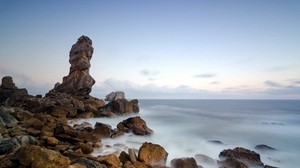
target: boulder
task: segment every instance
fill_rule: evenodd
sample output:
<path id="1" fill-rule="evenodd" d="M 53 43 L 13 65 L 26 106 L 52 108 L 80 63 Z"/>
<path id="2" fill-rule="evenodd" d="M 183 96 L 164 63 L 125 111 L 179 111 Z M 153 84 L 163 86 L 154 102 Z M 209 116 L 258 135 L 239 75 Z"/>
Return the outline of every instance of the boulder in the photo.
<path id="1" fill-rule="evenodd" d="M 132 117 L 127 119 L 122 122 L 120 122 L 117 126 L 118 129 L 124 132 L 128 132 L 132 131 L 134 134 L 139 135 L 150 135 L 153 131 L 149 128 L 148 128 L 146 123 L 143 119 L 138 116 L 136 117 Z"/>
<path id="2" fill-rule="evenodd" d="M 227 166 L 229 167 L 233 165 L 240 165 L 240 167 L 262 167 L 265 165 L 261 162 L 260 155 L 255 152 L 241 147 L 238 147 L 233 149 L 224 150 L 219 154 L 220 162 L 219 164 L 226 167 Z"/>
<path id="3" fill-rule="evenodd" d="M 154 144 L 145 142 L 140 148 L 139 151 L 138 156 L 138 160 L 146 164 L 146 165 L 153 166 L 164 166 L 166 165 L 166 161 L 168 156 L 168 154 L 163 147 L 157 144 Z"/>
<path id="4" fill-rule="evenodd" d="M 198 168 L 197 164 L 195 159 L 191 157 L 192 158 L 177 158 L 172 160 L 171 163 L 171 167 L 174 168 Z"/>
<path id="5" fill-rule="evenodd" d="M 78 40 L 72 47 L 69 54 L 69 61 L 71 65 L 70 69 L 69 74 L 68 76 L 63 77 L 63 81 L 61 84 L 57 83 L 54 88 L 54 89 L 49 92 L 55 92 L 68 93 L 72 95 L 79 95 L 83 96 L 87 95 L 91 92 L 92 88 L 92 87 L 95 83 L 95 80 L 90 76 L 89 72 L 90 64 L 90 60 L 91 60 L 94 48 L 92 46 L 92 42 L 89 37 L 85 36 L 81 36 Z"/>
<path id="6" fill-rule="evenodd" d="M 123 164 L 122 163 L 119 158 L 116 155 L 112 154 L 108 154 L 110 155 L 98 156 L 97 160 L 99 161 L 99 162 L 104 164 L 111 168 L 121 168 Z"/>
<path id="7" fill-rule="evenodd" d="M 105 96 L 105 101 L 112 101 L 122 99 L 127 99 L 125 97 L 125 93 L 121 91 L 115 91 L 117 92 L 112 92 L 109 94 Z"/>
<path id="8" fill-rule="evenodd" d="M 205 165 L 209 165 L 211 166 L 213 165 L 217 165 L 217 161 L 206 155 L 200 154 L 196 154 L 195 157 L 195 159 L 197 163 L 203 165 L 201 164 Z"/>
<path id="9" fill-rule="evenodd" d="M 129 101 L 125 99 L 118 99 L 110 102 L 106 105 L 101 108 L 103 110 L 110 111 L 112 112 L 120 115 L 132 113 L 134 112 L 135 113 L 139 112 L 138 100 L 136 99 Z"/>
<path id="10" fill-rule="evenodd" d="M 85 154 L 89 154 L 93 152 L 93 147 L 90 145 L 86 143 L 79 142 L 77 145 L 77 148 L 80 148 L 84 155 Z"/>
<path id="11" fill-rule="evenodd" d="M 42 168 L 40 167 L 47 168 L 67 168 L 70 164 L 71 162 L 69 158 L 64 156 L 59 153 L 55 151 L 44 148 L 39 146 L 31 145 L 27 145 L 23 147 L 22 147 L 13 154 L 12 158 L 20 163 L 21 166 L 29 166 L 33 168 Z"/>
<path id="12" fill-rule="evenodd" d="M 112 132 L 111 128 L 112 128 L 110 125 L 97 122 L 96 123 L 94 127 L 94 132 L 102 138 L 106 138 L 111 136 Z"/>

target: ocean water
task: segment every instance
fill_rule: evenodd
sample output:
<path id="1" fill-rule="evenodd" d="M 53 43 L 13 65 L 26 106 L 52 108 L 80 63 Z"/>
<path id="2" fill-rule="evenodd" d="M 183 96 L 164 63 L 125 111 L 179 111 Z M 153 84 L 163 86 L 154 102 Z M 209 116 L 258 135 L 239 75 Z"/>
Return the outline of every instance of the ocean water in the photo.
<path id="1" fill-rule="evenodd" d="M 197 154 L 203 154 L 215 159 L 219 159 L 218 156 L 221 151 L 225 149 L 232 149 L 236 147 L 244 147 L 255 151 L 260 154 L 263 163 L 274 166 L 284 168 L 295 168 L 300 167 L 300 101 L 296 100 L 139 100 L 140 111 L 139 115 L 146 121 L 149 128 L 153 129 L 154 133 L 150 136 L 137 136 L 130 134 L 114 139 L 103 139 L 103 147 L 95 150 L 94 155 L 106 154 L 131 148 L 139 149 L 143 142 L 150 142 L 159 144 L 164 147 L 169 154 L 168 159 L 168 165 L 173 158 L 184 157 L 193 157 Z M 86 121 L 94 125 L 96 121 L 111 124 L 114 129 L 119 122 L 132 116 L 123 116 L 115 118 L 96 118 L 79 121 L 82 122 Z M 276 151 L 257 151 L 254 147 L 259 144 L 264 144 L 277 149 Z M 207 168 L 218 167 L 215 165 L 207 165 L 198 163 Z M 223 144 L 212 143 L 211 141 L 221 141 Z"/>

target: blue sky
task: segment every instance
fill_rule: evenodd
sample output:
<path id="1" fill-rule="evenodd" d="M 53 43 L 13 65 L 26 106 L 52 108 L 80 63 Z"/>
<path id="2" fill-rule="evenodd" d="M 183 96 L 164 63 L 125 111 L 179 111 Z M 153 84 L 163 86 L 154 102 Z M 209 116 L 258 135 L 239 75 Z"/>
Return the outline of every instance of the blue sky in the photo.
<path id="1" fill-rule="evenodd" d="M 75 0 L 47 1 L 31 0 L 27 1 L 15 0 L 2 0 L 0 4 L 0 76 L 11 75 L 19 88 L 27 87 L 31 94 L 45 93 L 54 86 L 55 82 L 61 82 L 63 76 L 67 76 L 69 69 L 68 55 L 71 47 L 82 34 L 91 37 L 95 49 L 91 63 L 90 73 L 95 78 L 96 83 L 93 88 L 92 95 L 102 98 L 110 91 L 123 90 L 129 98 L 194 98 L 275 99 L 300 99 L 300 1 L 264 0 L 217 0 L 213 1 L 191 0 L 186 1 L 166 0 L 143 1 L 137 0 L 111 1 L 83 1 Z"/>

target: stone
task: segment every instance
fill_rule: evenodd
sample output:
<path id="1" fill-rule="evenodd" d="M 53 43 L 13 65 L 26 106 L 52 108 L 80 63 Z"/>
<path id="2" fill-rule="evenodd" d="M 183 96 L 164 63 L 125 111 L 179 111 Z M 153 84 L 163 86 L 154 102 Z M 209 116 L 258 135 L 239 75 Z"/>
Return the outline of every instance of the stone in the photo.
<path id="1" fill-rule="evenodd" d="M 217 161 L 206 155 L 200 154 L 196 154 L 195 157 L 195 159 L 198 164 L 201 163 L 202 166 L 202 164 L 207 165 L 212 165 L 210 166 L 215 165 L 217 165 Z"/>
<path id="2" fill-rule="evenodd" d="M 134 149 L 130 148 L 128 150 L 129 157 L 131 162 L 133 163 L 137 162 L 137 156 Z"/>
<path id="3" fill-rule="evenodd" d="M 166 161 L 168 156 L 168 154 L 163 147 L 157 144 L 154 144 L 145 142 L 140 148 L 139 151 L 138 156 L 138 160 L 147 165 L 152 166 L 164 166 L 166 165 Z"/>
<path id="4" fill-rule="evenodd" d="M 119 160 L 121 161 L 124 166 L 126 162 L 129 161 L 130 163 L 130 159 L 129 154 L 125 153 L 127 152 L 122 151 L 119 156 Z"/>
<path id="5" fill-rule="evenodd" d="M 261 144 L 257 145 L 255 147 L 256 150 L 263 151 L 276 151 L 276 149 L 267 145 Z"/>
<path id="6" fill-rule="evenodd" d="M 9 98 L 10 95 L 17 89 L 18 89 L 15 85 L 13 81 L 12 77 L 8 76 L 4 76 L 2 79 L 2 82 L 0 86 L 0 103 L 1 103 L 5 102 L 7 98 Z"/>
<path id="7" fill-rule="evenodd" d="M 94 116 L 95 115 L 91 112 L 83 112 L 85 113 L 78 114 L 77 117 L 80 118 L 88 119 L 89 118 L 93 118 Z"/>
<path id="8" fill-rule="evenodd" d="M 0 109 L 0 124 L 3 124 L 4 126 L 14 124 L 18 122 L 18 120 L 10 114 L 10 110 L 11 111 L 14 109 L 12 108 L 8 108 L 1 106 Z"/>
<path id="9" fill-rule="evenodd" d="M 31 127 L 30 127 L 26 129 L 26 132 L 30 135 L 37 136 L 41 134 L 41 131 L 35 129 Z"/>
<path id="10" fill-rule="evenodd" d="M 67 168 L 87 168 L 87 167 L 81 164 L 77 163 L 71 165 Z"/>
<path id="11" fill-rule="evenodd" d="M 125 132 L 130 132 L 131 130 L 134 134 L 139 135 L 150 135 L 153 131 L 149 128 L 148 128 L 146 123 L 141 117 L 137 116 L 136 117 L 132 117 L 127 119 L 122 122 L 120 122 L 117 126 L 118 129 Z"/>
<path id="12" fill-rule="evenodd" d="M 46 141 L 47 145 L 52 146 L 60 145 L 58 144 L 60 143 L 58 139 L 54 137 L 46 137 Z"/>
<path id="13" fill-rule="evenodd" d="M 96 123 L 94 127 L 94 132 L 102 138 L 105 138 L 110 137 L 111 133 L 112 133 L 111 128 L 111 126 L 110 125 L 97 122 Z"/>
<path id="14" fill-rule="evenodd" d="M 23 166 L 29 166 L 33 168 L 42 168 L 40 167 L 47 168 L 67 168 L 70 164 L 71 162 L 69 158 L 64 156 L 59 153 L 55 151 L 38 146 L 34 145 L 27 145 L 25 146 L 24 146 L 19 149 L 13 154 L 12 159 L 17 161 Z"/>
<path id="15" fill-rule="evenodd" d="M 122 163 L 117 156 L 113 154 L 108 154 L 110 155 L 98 156 L 97 160 L 101 163 L 102 163 L 108 166 L 108 167 L 117 168 L 121 168 L 123 164 Z"/>
<path id="16" fill-rule="evenodd" d="M 51 115 L 57 117 L 66 117 L 69 113 L 69 111 L 74 111 L 70 108 L 69 108 L 58 106 L 54 106 L 52 109 Z M 74 112 L 70 112 L 71 114 Z"/>
<path id="17" fill-rule="evenodd" d="M 37 139 L 31 136 L 25 135 L 23 136 L 17 136 L 13 138 L 9 138 L 0 142 L 0 155 L 12 153 L 18 149 L 22 146 L 24 146 L 30 144 L 37 144 Z"/>
<path id="18" fill-rule="evenodd" d="M 125 99 L 118 99 L 110 102 L 106 105 L 102 107 L 102 110 L 110 111 L 112 112 L 120 115 L 134 113 L 132 112 L 136 113 L 139 112 L 138 100 L 136 99 L 129 101 Z"/>
<path id="19" fill-rule="evenodd" d="M 191 157 L 192 158 L 177 158 L 172 160 L 171 163 L 171 167 L 174 168 L 198 168 L 197 164 L 195 159 Z"/>
<path id="20" fill-rule="evenodd" d="M 120 99 L 127 99 L 125 97 L 125 93 L 121 91 L 115 91 L 117 92 L 112 92 L 105 96 L 105 101 L 112 101 Z"/>
<path id="21" fill-rule="evenodd" d="M 96 161 L 92 160 L 82 157 L 78 158 L 76 158 L 72 159 L 73 164 L 74 163 L 78 163 L 87 167 L 88 168 L 106 168 L 108 167 L 104 164 L 102 164 Z"/>
<path id="22" fill-rule="evenodd" d="M 222 151 L 219 155 L 220 160 L 219 165 L 223 166 L 227 167 L 226 166 L 230 167 L 230 165 L 240 165 L 240 167 L 262 167 L 265 165 L 261 162 L 260 155 L 255 152 L 241 147 L 237 147 L 237 148 L 225 150 Z"/>
<path id="23" fill-rule="evenodd" d="M 86 143 L 79 142 L 77 145 L 77 148 L 80 148 L 82 150 L 83 154 L 89 154 L 93 152 L 93 147 L 90 145 Z"/>
<path id="24" fill-rule="evenodd" d="M 91 60 L 94 48 L 92 46 L 92 42 L 90 38 L 86 36 L 81 36 L 78 40 L 72 47 L 69 54 L 69 61 L 71 65 L 70 69 L 69 74 L 68 76 L 63 77 L 63 81 L 60 85 L 59 83 L 55 85 L 54 89 L 49 92 L 56 92 L 67 93 L 73 95 L 78 95 L 82 96 L 89 95 L 92 89 L 92 87 L 95 83 L 95 81 L 91 76 L 89 73 L 90 64 L 90 60 Z"/>

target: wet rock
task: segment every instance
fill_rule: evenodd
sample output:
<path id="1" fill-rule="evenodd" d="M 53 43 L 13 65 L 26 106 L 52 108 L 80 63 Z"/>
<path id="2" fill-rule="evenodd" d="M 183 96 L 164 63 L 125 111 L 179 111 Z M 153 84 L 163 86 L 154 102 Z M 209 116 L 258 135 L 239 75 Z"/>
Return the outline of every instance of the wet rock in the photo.
<path id="1" fill-rule="evenodd" d="M 202 164 L 204 165 L 208 165 L 212 166 L 213 165 L 217 165 L 217 161 L 214 159 L 206 155 L 200 154 L 196 154 L 195 157 L 195 159 L 197 162 L 198 163 L 202 165 Z"/>
<path id="2" fill-rule="evenodd" d="M 220 162 L 219 164 L 222 166 L 227 166 L 229 167 L 233 165 L 240 165 L 240 167 L 262 167 L 265 165 L 261 162 L 260 155 L 255 152 L 241 147 L 238 147 L 233 149 L 224 150 L 219 154 Z"/>
<path id="3" fill-rule="evenodd" d="M 104 164 L 102 164 L 96 161 L 92 160 L 82 157 L 73 159 L 72 160 L 73 163 L 78 163 L 87 167 L 88 168 L 106 168 L 108 167 Z"/>
<path id="4" fill-rule="evenodd" d="M 174 168 L 198 168 L 196 161 L 194 158 L 175 158 L 177 159 L 173 159 L 171 162 L 171 167 Z"/>
<path id="5" fill-rule="evenodd" d="M 76 117 L 87 119 L 90 118 L 92 118 L 94 117 L 94 114 L 91 112 L 85 112 L 80 114 Z"/>
<path id="6" fill-rule="evenodd" d="M 85 154 L 89 154 L 93 152 L 93 147 L 90 145 L 86 143 L 79 142 L 77 145 L 77 148 L 80 148 L 84 155 Z"/>
<path id="7" fill-rule="evenodd" d="M 139 151 L 138 156 L 138 160 L 146 164 L 146 165 L 153 166 L 164 166 L 166 165 L 166 161 L 168 156 L 168 154 L 163 147 L 157 144 L 154 144 L 145 142 L 140 148 Z"/>
<path id="8" fill-rule="evenodd" d="M 127 99 L 125 97 L 125 93 L 121 91 L 115 91 L 117 92 L 112 92 L 109 94 L 105 96 L 105 101 L 112 101 L 122 99 Z"/>
<path id="9" fill-rule="evenodd" d="M 125 153 L 127 152 L 122 151 L 119 156 L 119 160 L 121 161 L 123 165 L 128 161 L 130 162 L 130 159 L 129 154 Z"/>
<path id="10" fill-rule="evenodd" d="M 127 119 L 122 122 L 120 122 L 117 126 L 118 129 L 124 132 L 128 132 L 132 131 L 134 134 L 139 135 L 150 135 L 153 131 L 149 128 L 148 128 L 146 123 L 143 119 L 138 116 L 136 117 L 132 117 Z"/>
<path id="11" fill-rule="evenodd" d="M 60 145 L 58 144 L 60 143 L 59 140 L 54 137 L 47 137 L 45 138 L 46 140 L 47 145 L 52 146 Z"/>
<path id="12" fill-rule="evenodd" d="M 129 157 L 131 162 L 133 163 L 137 162 L 137 156 L 134 149 L 130 148 L 128 150 Z"/>
<path id="13" fill-rule="evenodd" d="M 35 129 L 31 127 L 30 127 L 26 129 L 26 132 L 30 135 L 37 136 L 41 134 L 41 131 Z"/>
<path id="14" fill-rule="evenodd" d="M 14 124 L 18 122 L 18 120 L 10 114 L 10 110 L 11 111 L 14 109 L 12 108 L 8 108 L 1 106 L 0 109 L 0 124 L 6 125 L 10 125 Z"/>
<path id="15" fill-rule="evenodd" d="M 209 140 L 208 142 L 218 145 L 224 145 L 224 143 L 222 141 L 218 140 Z"/>
<path id="16" fill-rule="evenodd" d="M 111 127 L 110 125 L 97 122 L 96 123 L 94 127 L 94 132 L 98 134 L 101 138 L 105 138 L 110 137 L 112 130 L 111 132 Z"/>
<path id="17" fill-rule="evenodd" d="M 37 144 L 37 139 L 34 137 L 26 135 L 22 135 L 24 136 L 18 136 L 11 138 L 6 139 L 1 141 L 0 144 L 0 155 L 12 153 L 18 149 L 22 146 L 24 146 L 30 144 Z"/>
<path id="18" fill-rule="evenodd" d="M 22 147 L 14 153 L 12 159 L 18 161 L 21 165 L 22 166 L 29 166 L 33 168 L 38 168 L 42 167 L 47 168 L 61 168 L 65 167 L 67 168 L 70 164 L 71 162 L 69 158 L 64 156 L 59 153 L 55 151 L 44 148 L 39 146 L 31 145 L 27 145 L 23 147 Z"/>
<path id="19" fill-rule="evenodd" d="M 256 149 L 260 151 L 276 151 L 276 149 L 272 147 L 262 144 L 258 144 L 260 145 L 256 145 L 255 148 Z"/>
<path id="20" fill-rule="evenodd" d="M 63 80 L 62 84 L 57 83 L 54 88 L 51 92 L 55 92 L 68 93 L 74 95 L 83 95 L 81 96 L 87 95 L 90 93 L 95 82 L 95 80 L 90 76 L 89 71 L 90 66 L 90 61 L 92 57 L 93 52 L 92 41 L 86 36 L 81 36 L 76 43 L 72 47 L 70 51 L 69 57 L 70 57 L 69 61 L 71 65 L 69 73 L 69 75 L 64 77 Z"/>

